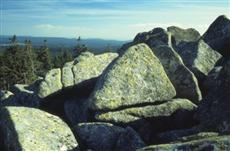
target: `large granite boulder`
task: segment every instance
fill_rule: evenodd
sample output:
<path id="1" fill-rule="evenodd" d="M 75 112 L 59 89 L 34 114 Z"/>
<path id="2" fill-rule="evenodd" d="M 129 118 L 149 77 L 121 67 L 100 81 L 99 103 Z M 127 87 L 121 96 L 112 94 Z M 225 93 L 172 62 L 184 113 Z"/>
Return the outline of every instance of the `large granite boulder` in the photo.
<path id="1" fill-rule="evenodd" d="M 229 98 L 230 90 L 230 61 L 227 61 L 221 69 L 217 75 L 217 77 L 213 78 L 213 83 L 216 85 L 214 87 L 210 88 L 206 96 L 199 107 L 196 115 L 197 119 L 199 119 L 201 127 L 204 129 L 202 130 L 207 130 L 216 131 L 221 133 L 225 133 L 229 134 L 230 132 L 230 117 L 229 119 L 230 113 L 230 96 Z"/>
<path id="2" fill-rule="evenodd" d="M 131 151 L 132 148 L 134 150 L 142 147 L 145 145 L 144 143 L 134 130 L 133 131 L 130 127 L 125 129 L 108 123 L 82 123 L 77 125 L 74 129 L 75 133 L 78 138 L 80 143 L 81 143 L 81 150 L 105 151 L 113 150 L 116 151 L 120 151 L 121 147 L 121 145 L 126 145 L 127 151 Z"/>
<path id="3" fill-rule="evenodd" d="M 178 45 L 176 50 L 183 60 L 185 64 L 196 76 L 200 81 L 202 81 L 206 78 L 208 74 L 215 66 L 221 58 L 222 57 L 219 53 L 215 51 L 207 44 L 202 40 L 197 41 L 199 42 L 182 42 Z"/>
<path id="4" fill-rule="evenodd" d="M 226 16 L 222 15 L 223 16 L 220 16 L 212 23 L 208 29 L 204 34 L 202 37 L 207 44 L 213 49 L 217 51 L 225 57 L 230 57 L 230 21 Z"/>
<path id="5" fill-rule="evenodd" d="M 127 49 L 119 58 L 112 62 L 109 66 L 104 72 L 100 78 L 97 83 L 94 91 L 90 98 L 91 109 L 96 110 L 106 110 L 117 109 L 117 108 L 146 103 L 152 103 L 170 99 L 174 97 L 176 93 L 174 88 L 167 76 L 162 65 L 157 57 L 153 54 L 151 49 L 145 44 L 138 44 Z"/>
<path id="6" fill-rule="evenodd" d="M 230 137 L 229 135 L 223 136 L 211 136 L 207 135 L 209 136 L 205 138 L 201 137 L 199 138 L 195 137 L 195 139 L 190 141 L 184 141 L 186 142 L 181 141 L 177 142 L 172 142 L 168 144 L 153 145 L 151 146 L 145 147 L 141 149 L 136 150 L 139 151 L 178 151 L 176 150 L 185 151 L 207 151 L 219 151 L 221 150 L 226 151 L 230 150 Z"/>
<path id="7" fill-rule="evenodd" d="M 156 28 L 151 31 L 145 33 L 141 33 L 136 36 L 133 43 L 138 43 L 143 42 L 147 44 L 152 50 L 153 52 L 158 58 L 162 64 L 170 80 L 175 88 L 177 93 L 177 97 L 184 98 L 186 98 L 196 103 L 198 103 L 202 98 L 201 94 L 196 77 L 194 75 L 184 64 L 181 58 L 178 54 L 171 46 L 171 34 L 163 29 L 161 28 Z M 178 39 L 182 38 L 182 35 L 178 34 L 176 35 Z M 171 32 L 175 28 L 171 27 Z M 189 36 L 184 35 L 188 38 L 187 39 L 189 40 Z M 178 28 L 174 27 L 178 30 L 180 29 Z"/>
<path id="8" fill-rule="evenodd" d="M 3 133 L 4 143 L 5 147 L 10 151 L 18 151 L 22 150 L 31 151 L 37 150 L 38 151 L 50 150 L 55 151 L 53 150 L 67 151 L 75 149 L 79 146 L 76 140 L 69 127 L 59 118 L 55 116 L 40 110 L 31 108 L 21 107 L 6 107 L 1 109 L 0 114 L 0 122 L 1 120 L 0 128 Z"/>
<path id="9" fill-rule="evenodd" d="M 185 42 L 194 42 L 199 40 L 201 36 L 200 37 L 200 33 L 197 30 L 192 28 L 184 29 L 174 26 L 171 26 L 167 28 L 167 30 L 170 34 L 171 32 L 172 38 L 172 44 L 175 46 L 179 44 L 179 43 L 184 41 Z"/>
<path id="10" fill-rule="evenodd" d="M 99 55 L 95 55 L 89 52 L 84 52 L 86 53 L 83 53 L 77 58 L 74 61 L 66 63 L 61 69 L 53 69 L 49 71 L 46 75 L 44 80 L 41 82 L 40 89 L 38 93 L 38 94 L 40 98 L 44 98 L 60 91 L 63 89 L 71 88 L 72 87 L 80 84 L 88 80 L 99 77 L 103 71 L 108 65 L 113 60 L 119 55 L 116 53 L 106 53 Z"/>

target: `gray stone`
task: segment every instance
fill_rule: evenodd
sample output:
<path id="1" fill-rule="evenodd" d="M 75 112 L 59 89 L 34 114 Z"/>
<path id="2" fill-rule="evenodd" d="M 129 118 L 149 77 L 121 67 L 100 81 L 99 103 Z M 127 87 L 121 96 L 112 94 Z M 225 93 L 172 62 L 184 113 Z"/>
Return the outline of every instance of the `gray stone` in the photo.
<path id="1" fill-rule="evenodd" d="M 138 120 L 151 118 L 168 117 L 170 116 L 178 110 L 185 110 L 192 111 L 198 107 L 187 99 L 175 99 L 166 102 L 159 105 L 149 105 L 138 107 L 132 107 L 125 109 L 117 111 L 112 111 L 100 113 L 100 112 L 96 114 L 95 118 L 100 121 L 106 122 L 110 122 L 120 124 L 126 124 L 137 121 Z"/>
<path id="2" fill-rule="evenodd" d="M 207 44 L 213 49 L 217 51 L 225 57 L 230 57 L 230 21 L 226 16 L 222 15 L 221 15 L 212 23 L 208 29 L 204 34 L 202 37 Z"/>
<path id="3" fill-rule="evenodd" d="M 99 77 L 110 62 L 118 56 L 118 54 L 116 53 L 106 53 L 99 55 L 95 55 L 89 52 L 84 52 L 78 57 L 73 61 L 71 62 L 66 63 L 63 68 L 59 69 L 53 69 L 49 71 L 46 75 L 44 80 L 41 82 L 40 87 L 38 94 L 40 98 L 44 98 L 60 91 L 64 89 L 71 88 L 81 83 L 82 82 L 95 78 Z"/>
<path id="4" fill-rule="evenodd" d="M 36 149 L 36 151 L 52 150 L 53 151 L 58 150 L 63 151 L 67 151 L 72 150 L 78 147 L 78 144 L 73 134 L 68 126 L 59 118 L 55 116 L 40 110 L 31 108 L 21 107 L 7 107 L 1 109 L 0 114 L 0 118 L 1 122 L 0 126 L 3 133 L 4 143 L 5 147 L 10 151 L 17 151 L 21 150 L 32 151 Z"/>
<path id="5" fill-rule="evenodd" d="M 126 129 L 107 123 L 82 123 L 77 125 L 74 129 L 75 132 L 78 137 L 80 142 L 81 142 L 81 149 L 83 150 L 104 151 L 111 151 L 109 150 L 121 151 L 126 148 L 129 149 L 125 151 L 127 151 L 136 149 L 140 147 L 144 146 L 144 143 L 135 131 L 131 128 L 124 128 Z"/>
<path id="6" fill-rule="evenodd" d="M 197 80 L 193 73 L 185 66 L 181 58 L 178 54 L 179 53 L 175 52 L 171 46 L 171 34 L 163 29 L 161 28 L 156 28 L 151 31 L 144 33 L 138 34 L 135 39 L 133 43 L 138 43 L 143 42 L 147 44 L 152 50 L 153 52 L 158 58 L 162 64 L 170 80 L 175 88 L 177 93 L 177 97 L 182 98 L 186 98 L 196 103 L 198 103 L 202 98 L 202 97 L 198 84 Z M 183 29 L 175 28 L 172 27 L 167 30 L 170 30 L 177 37 L 178 41 L 183 37 L 180 33 L 176 34 L 174 30 L 181 30 Z M 182 33 L 186 33 L 184 36 L 186 37 L 188 41 L 195 38 L 189 38 L 188 33 L 186 32 L 193 32 L 188 29 L 188 31 L 181 31 Z"/>
<path id="7" fill-rule="evenodd" d="M 44 98 L 48 96 L 61 90 L 62 88 L 61 76 L 62 76 L 60 67 L 59 69 L 53 69 L 49 71 L 46 75 L 44 79 L 41 83 L 39 89 L 40 87 L 38 94 L 38 95 L 40 98 Z"/>
<path id="8" fill-rule="evenodd" d="M 135 132 L 132 128 L 128 127 L 125 130 L 125 132 L 120 134 L 120 135 L 116 144 L 115 151 L 133 151 L 137 149 L 141 148 L 145 146 L 145 144 L 141 139 L 137 133 L 138 132 Z"/>
<path id="9" fill-rule="evenodd" d="M 222 56 L 217 52 L 215 51 L 210 47 L 202 40 L 197 41 L 199 42 L 184 42 L 179 44 L 177 48 L 177 51 L 183 60 L 185 64 L 196 76 L 200 81 L 203 81 L 204 78 L 207 77 L 208 73 L 214 68 L 216 63 L 220 60 Z"/>
<path id="10" fill-rule="evenodd" d="M 4 90 L 0 90 L 0 102 L 8 99 L 14 95 L 12 92 Z"/>
<path id="11" fill-rule="evenodd" d="M 73 100 L 65 101 L 64 105 L 65 115 L 67 119 L 71 125 L 72 126 L 74 126 L 78 124 L 78 123 L 82 123 L 87 122 L 88 116 L 88 104 L 87 99 L 77 99 Z"/>
<path id="12" fill-rule="evenodd" d="M 186 142 L 182 142 L 166 144 L 154 145 L 142 148 L 143 149 L 139 149 L 136 151 L 178 151 L 176 150 L 183 151 L 206 151 L 204 150 L 211 151 L 219 151 L 221 150 L 226 151 L 230 150 L 230 136 L 228 135 L 226 136 L 216 136 L 199 139 L 197 139 L 190 141 Z"/>
<path id="13" fill-rule="evenodd" d="M 209 88 L 207 95 L 199 106 L 198 110 L 196 114 L 196 118 L 198 119 L 203 130 L 214 131 L 220 132 L 221 133 L 225 133 L 229 134 L 230 132 L 230 121 L 229 117 L 230 113 L 229 107 L 230 109 L 230 96 L 229 98 L 230 90 L 230 61 L 228 60 L 224 65 L 215 78 L 213 82 L 214 84 L 215 82 L 215 86 L 211 88 Z"/>
<path id="14" fill-rule="evenodd" d="M 167 30 L 170 34 L 171 32 L 172 37 L 172 41 L 173 45 L 177 45 L 181 42 L 195 42 L 199 40 L 201 36 L 200 37 L 200 33 L 197 30 L 192 28 L 184 29 L 174 26 L 171 26 L 167 28 Z"/>
<path id="15" fill-rule="evenodd" d="M 172 84 L 168 78 L 161 63 L 160 62 L 157 57 L 153 54 L 151 49 L 145 44 L 138 44 L 127 49 L 124 54 L 110 64 L 100 78 L 97 83 L 94 91 L 90 98 L 91 106 L 92 110 L 104 110 L 115 109 L 121 107 L 145 103 L 156 102 L 170 99 L 175 96 L 176 92 Z"/>

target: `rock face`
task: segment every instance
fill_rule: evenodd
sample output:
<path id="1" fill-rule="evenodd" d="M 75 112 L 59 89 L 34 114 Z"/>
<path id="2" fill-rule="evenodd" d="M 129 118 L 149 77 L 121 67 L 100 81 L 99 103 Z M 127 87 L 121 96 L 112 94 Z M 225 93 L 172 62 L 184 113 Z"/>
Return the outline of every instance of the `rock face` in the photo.
<path id="1" fill-rule="evenodd" d="M 81 143 L 82 144 L 81 149 L 83 150 L 104 151 L 114 150 L 115 151 L 122 151 L 121 147 L 124 147 L 125 144 L 128 149 L 127 151 L 135 150 L 136 149 L 140 148 L 145 145 L 143 141 L 140 138 L 135 131 L 130 128 L 126 128 L 126 129 L 112 125 L 113 124 L 103 123 L 82 123 L 75 127 L 75 132 Z"/>
<path id="2" fill-rule="evenodd" d="M 123 110 L 117 111 L 112 111 L 104 113 L 98 113 L 95 118 L 98 120 L 107 122 L 116 123 L 118 124 L 119 123 L 125 124 L 130 123 L 143 119 L 153 118 L 164 117 L 168 117 L 172 115 L 174 113 L 179 110 L 183 110 L 192 111 L 195 109 L 196 109 L 196 105 L 195 105 L 188 100 L 184 99 L 174 99 L 176 100 L 171 100 L 166 102 L 159 105 L 148 105 L 140 107 L 131 107 Z"/>
<path id="3" fill-rule="evenodd" d="M 121 107 L 133 105 L 137 104 L 154 102 L 171 99 L 176 93 L 174 88 L 167 76 L 162 65 L 155 55 L 153 54 L 151 49 L 147 45 L 143 44 L 138 44 L 140 45 L 133 46 L 126 50 L 119 58 L 109 65 L 97 83 L 94 92 L 90 98 L 91 106 L 92 110 L 104 110 L 115 109 Z"/>
<path id="4" fill-rule="evenodd" d="M 44 81 L 41 82 L 40 89 L 38 93 L 38 94 L 40 98 L 44 98 L 63 89 L 75 86 L 87 80 L 89 80 L 93 78 L 99 77 L 103 71 L 113 59 L 114 59 L 119 55 L 115 53 L 106 53 L 99 55 L 95 55 L 89 52 L 85 52 L 77 58 L 72 62 L 66 63 L 64 67 L 61 69 L 54 69 L 48 72 L 45 77 Z"/>
<path id="5" fill-rule="evenodd" d="M 196 103 L 198 103 L 202 98 L 201 94 L 196 77 L 194 75 L 184 64 L 180 56 L 175 52 L 171 46 L 171 34 L 160 28 L 156 28 L 151 31 L 146 33 L 142 33 L 138 34 L 134 40 L 134 43 L 138 43 L 143 42 L 147 44 L 151 48 L 153 52 L 158 58 L 162 64 L 168 76 L 176 90 L 177 94 L 177 97 L 190 99 L 192 101 Z M 177 27 L 172 27 L 171 26 L 170 31 L 175 32 L 174 30 L 178 30 L 183 33 L 179 33 L 174 33 L 178 41 L 182 38 L 182 34 L 187 32 L 185 31 L 180 31 L 183 29 L 175 28 Z M 190 40 L 188 34 L 188 33 L 184 35 L 186 36 L 188 40 L 186 41 Z"/>
<path id="6" fill-rule="evenodd" d="M 230 61 L 227 61 L 217 75 L 218 76 L 213 79 L 213 83 L 216 85 L 210 89 L 209 89 L 208 93 L 204 100 L 199 107 L 199 109 L 197 113 L 197 117 L 199 120 L 201 124 L 201 126 L 204 130 L 208 130 L 217 131 L 221 133 L 230 133 L 230 121 L 229 117 L 230 113 L 229 107 L 230 109 L 230 96 L 229 98 L 230 90 Z"/>
<path id="7" fill-rule="evenodd" d="M 223 16 L 220 16 L 213 22 L 205 33 L 202 37 L 207 44 L 213 49 L 217 51 L 225 57 L 230 57 L 230 50 L 229 52 L 230 46 L 230 21 L 226 16 L 222 15 Z"/>
<path id="8" fill-rule="evenodd" d="M 216 136 L 212 137 L 209 137 L 201 139 L 194 140 L 185 142 L 177 142 L 168 144 L 156 145 L 151 146 L 136 150 L 139 151 L 163 151 L 182 150 L 189 151 L 191 150 L 202 151 L 206 150 L 211 151 L 217 151 L 222 150 L 226 151 L 230 150 L 230 136 Z"/>
<path id="9" fill-rule="evenodd" d="M 208 45 L 202 40 L 197 41 L 199 42 L 186 42 L 180 43 L 177 47 L 177 51 L 178 53 L 182 58 L 185 64 L 196 76 L 200 81 L 204 81 L 203 80 L 214 67 L 217 62 L 219 61 L 222 56 L 217 52 L 215 51 Z"/>
<path id="10" fill-rule="evenodd" d="M 0 117 L 1 123 L 0 127 L 3 132 L 4 136 L 4 143 L 8 151 L 13 151 L 26 150 L 31 151 L 35 149 L 38 151 L 51 150 L 58 150 L 63 151 L 72 150 L 78 147 L 78 144 L 75 139 L 71 131 L 65 123 L 59 118 L 50 114 L 44 112 L 40 110 L 36 109 L 21 107 L 7 107 L 1 109 L 0 113 Z"/>

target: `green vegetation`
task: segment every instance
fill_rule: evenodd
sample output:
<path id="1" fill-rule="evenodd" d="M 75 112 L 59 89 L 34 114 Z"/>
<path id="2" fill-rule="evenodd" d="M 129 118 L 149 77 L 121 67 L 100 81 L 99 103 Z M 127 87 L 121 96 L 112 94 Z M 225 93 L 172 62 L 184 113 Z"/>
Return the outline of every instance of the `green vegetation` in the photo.
<path id="1" fill-rule="evenodd" d="M 50 50 L 47 44 L 47 40 L 44 40 L 43 46 L 36 48 L 32 46 L 32 42 L 29 40 L 25 40 L 24 44 L 19 44 L 19 43 L 15 34 L 10 40 L 10 45 L 6 48 L 4 52 L 1 52 L 0 57 L 0 89 L 9 90 L 12 85 L 16 84 L 30 84 L 34 81 L 40 76 L 43 77 L 46 73 L 48 71 L 53 68 L 59 68 L 63 66 L 66 62 L 74 60 L 72 58 L 79 56 L 83 52 L 89 50 L 86 45 L 80 43 L 80 37 L 78 38 L 76 46 L 72 52 L 69 48 L 62 47 L 60 52 L 56 54 L 51 54 Z"/>

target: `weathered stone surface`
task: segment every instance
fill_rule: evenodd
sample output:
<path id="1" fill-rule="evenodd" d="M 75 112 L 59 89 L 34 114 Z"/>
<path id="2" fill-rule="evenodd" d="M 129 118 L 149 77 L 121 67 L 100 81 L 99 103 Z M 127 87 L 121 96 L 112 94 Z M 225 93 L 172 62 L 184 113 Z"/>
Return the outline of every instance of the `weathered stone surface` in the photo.
<path id="1" fill-rule="evenodd" d="M 72 66 L 68 65 L 69 66 L 65 65 L 62 69 L 62 79 L 63 87 L 67 87 L 66 88 L 74 86 L 75 82 L 74 84 L 74 77 L 72 69 Z"/>
<path id="2" fill-rule="evenodd" d="M 71 62 L 66 63 L 63 68 L 59 69 L 54 69 L 48 72 L 41 84 L 40 86 L 39 95 L 42 98 L 44 98 L 63 89 L 67 88 L 72 87 L 79 84 L 84 81 L 99 77 L 103 71 L 108 65 L 113 60 L 119 55 L 116 53 L 106 53 L 99 55 L 95 55 L 89 52 L 84 52 L 78 57 L 73 61 Z"/>
<path id="3" fill-rule="evenodd" d="M 161 28 L 154 28 L 154 29 L 148 32 L 145 32 L 137 34 L 138 35 L 134 38 L 133 42 L 136 43 L 143 43 L 143 42 L 149 45 L 149 47 L 153 48 L 157 46 L 166 45 L 171 46 L 171 37 L 168 33 L 168 32 Z"/>
<path id="4" fill-rule="evenodd" d="M 230 150 L 230 136 L 228 135 L 226 136 L 216 136 L 204 138 L 186 142 L 182 142 L 166 144 L 158 145 L 154 145 L 142 148 L 143 149 L 139 149 L 136 151 L 170 151 L 174 150 L 191 151 L 197 150 L 195 151 L 202 151 L 206 150 L 211 151 L 217 151 L 221 150 L 226 151 Z"/>
<path id="5" fill-rule="evenodd" d="M 50 114 L 37 109 L 22 107 L 7 107 L 1 109 L 0 114 L 0 118 L 1 122 L 0 126 L 4 135 L 4 143 L 7 149 L 11 151 L 17 151 L 21 150 L 32 151 L 36 149 L 38 151 L 50 150 L 55 151 L 55 150 L 66 151 L 72 150 L 79 146 L 73 135 L 69 127 L 59 118 Z"/>
<path id="6" fill-rule="evenodd" d="M 64 107 L 65 113 L 65 115 L 67 119 L 71 125 L 72 126 L 74 126 L 78 124 L 78 123 L 82 123 L 87 122 L 89 112 L 88 114 L 88 104 L 87 99 L 80 99 L 76 100 L 78 99 L 74 100 L 65 101 Z"/>
<path id="7" fill-rule="evenodd" d="M 107 123 L 80 123 L 82 124 L 78 124 L 75 128 L 75 132 L 78 137 L 80 142 L 81 142 L 81 149 L 84 150 L 90 149 L 94 151 L 103 151 L 116 150 L 120 149 L 120 145 L 126 142 L 127 147 L 131 149 L 132 147 L 135 148 L 141 146 L 144 144 L 139 137 L 135 131 L 130 128 L 126 128 L 126 129 Z M 127 137 L 123 135 L 128 134 Z M 127 139 L 129 136 L 130 140 Z M 136 143 L 138 144 L 133 144 Z"/>
<path id="8" fill-rule="evenodd" d="M 138 43 L 142 42 L 145 43 L 151 48 L 153 52 L 158 58 L 162 64 L 170 80 L 175 88 L 177 93 L 177 97 L 182 98 L 186 98 L 196 103 L 198 103 L 202 98 L 201 94 L 196 77 L 194 75 L 184 64 L 181 58 L 178 54 L 179 53 L 175 52 L 171 46 L 171 34 L 163 29 L 161 28 L 156 28 L 151 31 L 145 33 L 141 33 L 136 36 L 133 43 Z M 180 34 L 185 33 L 187 33 L 184 35 L 186 39 L 187 37 L 187 41 L 196 39 L 195 38 L 192 34 L 190 38 L 188 34 L 193 29 L 188 29 L 188 31 L 184 31 L 181 29 L 174 27 L 169 28 L 169 30 L 173 32 L 178 40 L 178 41 L 184 37 Z M 177 33 L 176 34 L 174 30 L 181 30 L 182 33 Z"/>
<path id="9" fill-rule="evenodd" d="M 75 65 L 73 66 L 74 80 L 75 84 L 77 84 L 85 80 L 97 77 L 102 74 L 102 73 L 104 70 L 118 55 L 117 53 L 106 53 L 99 55 L 95 55 L 87 53 L 83 53 L 80 57 L 75 60 Z"/>
<path id="10" fill-rule="evenodd" d="M 219 85 L 220 85 L 221 82 L 219 78 L 218 80 L 219 75 L 220 77 L 220 73 L 223 67 L 221 66 L 217 66 L 213 68 L 209 73 L 207 77 L 202 84 L 203 88 L 203 92 L 207 93 L 206 94 L 210 91 L 212 91 L 213 88 Z"/>
<path id="11" fill-rule="evenodd" d="M 202 98 L 201 92 L 199 88 L 197 79 L 196 78 L 192 72 L 185 66 L 182 60 L 178 54 L 170 47 L 166 46 L 159 46 L 152 49 L 154 53 L 159 59 L 163 66 L 168 76 L 176 90 L 177 94 L 177 97 L 182 98 L 186 98 L 190 100 L 195 103 L 198 103 Z"/>
<path id="12" fill-rule="evenodd" d="M 162 143 L 160 144 L 172 142 L 180 139 L 181 138 L 186 138 L 187 136 L 191 136 L 196 134 L 200 132 L 200 129 L 197 127 L 191 127 L 193 128 L 183 129 L 179 129 L 167 131 L 161 133 L 157 135 L 158 142 Z"/>
<path id="13" fill-rule="evenodd" d="M 225 57 L 230 57 L 230 21 L 226 16 L 222 15 L 223 16 L 220 16 L 212 23 L 208 29 L 204 34 L 202 38 L 203 38 L 206 43 L 213 49 L 217 51 Z"/>
<path id="14" fill-rule="evenodd" d="M 230 61 L 227 61 L 224 65 L 214 82 L 216 84 L 214 87 L 210 88 L 207 95 L 199 106 L 198 111 L 196 115 L 197 119 L 199 119 L 201 126 L 204 130 L 215 131 L 222 133 L 230 133 L 230 117 L 229 119 L 230 112 L 229 107 L 230 109 L 230 96 L 229 98 L 230 90 Z"/>
<path id="15" fill-rule="evenodd" d="M 201 36 L 200 37 L 200 33 L 197 30 L 192 28 L 184 29 L 174 26 L 171 26 L 167 28 L 167 30 L 170 34 L 171 32 L 172 38 L 172 42 L 174 46 L 175 44 L 175 46 L 179 44 L 179 43 L 183 41 L 186 42 L 194 42 L 199 40 Z"/>
<path id="16" fill-rule="evenodd" d="M 96 84 L 95 90 L 90 99 L 91 105 L 92 110 L 102 110 L 115 109 L 121 107 L 138 104 L 161 101 L 170 99 L 175 96 L 176 93 L 174 88 L 167 76 L 162 65 L 156 56 L 153 54 L 151 49 L 145 44 L 139 44 L 129 48 L 116 60 L 110 64 Z"/>
<path id="17" fill-rule="evenodd" d="M 215 65 L 222 56 L 217 52 L 215 51 L 210 47 L 202 40 L 197 41 L 199 42 L 184 42 L 179 44 L 177 48 L 177 51 L 183 60 L 185 64 L 196 76 L 200 81 L 202 81 L 214 67 Z"/>
<path id="18" fill-rule="evenodd" d="M 145 144 L 141 139 L 137 133 L 138 132 L 135 132 L 132 128 L 128 127 L 126 129 L 125 127 L 125 132 L 121 133 L 116 144 L 115 151 L 133 151 L 137 149 L 141 148 L 145 146 Z"/>
<path id="19" fill-rule="evenodd" d="M 61 90 L 62 88 L 61 75 L 62 77 L 61 70 L 62 69 L 53 69 L 49 71 L 46 75 L 44 81 L 41 82 L 40 87 L 38 94 L 38 95 L 40 98 L 44 98 L 52 94 Z"/>
<path id="20" fill-rule="evenodd" d="M 132 107 L 118 111 L 112 111 L 104 113 L 100 113 L 96 114 L 95 118 L 98 120 L 106 122 L 119 123 L 127 124 L 141 119 L 148 118 L 166 117 L 170 116 L 178 110 L 186 110 L 191 111 L 197 108 L 197 106 L 188 100 L 186 99 L 175 99 L 166 102 L 159 105 L 148 105 L 140 107 Z"/>

